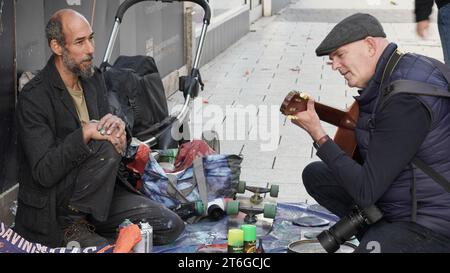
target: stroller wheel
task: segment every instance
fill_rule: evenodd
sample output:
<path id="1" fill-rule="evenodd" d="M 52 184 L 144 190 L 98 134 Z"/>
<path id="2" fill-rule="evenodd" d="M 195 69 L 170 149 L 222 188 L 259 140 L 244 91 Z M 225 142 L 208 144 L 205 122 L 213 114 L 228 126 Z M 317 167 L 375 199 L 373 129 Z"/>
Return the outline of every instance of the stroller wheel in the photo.
<path id="1" fill-rule="evenodd" d="M 218 135 L 216 131 L 211 130 L 209 131 L 204 131 L 202 134 L 202 140 L 204 140 L 216 153 L 220 154 L 220 141 Z"/>

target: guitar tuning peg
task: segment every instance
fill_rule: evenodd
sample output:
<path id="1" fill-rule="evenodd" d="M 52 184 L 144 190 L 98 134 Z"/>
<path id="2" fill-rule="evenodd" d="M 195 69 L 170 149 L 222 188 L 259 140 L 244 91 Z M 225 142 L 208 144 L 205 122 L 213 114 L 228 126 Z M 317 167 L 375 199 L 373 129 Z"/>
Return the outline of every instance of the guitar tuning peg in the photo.
<path id="1" fill-rule="evenodd" d="M 307 100 L 309 99 L 309 95 L 303 92 L 302 91 L 299 95 L 302 99 Z"/>

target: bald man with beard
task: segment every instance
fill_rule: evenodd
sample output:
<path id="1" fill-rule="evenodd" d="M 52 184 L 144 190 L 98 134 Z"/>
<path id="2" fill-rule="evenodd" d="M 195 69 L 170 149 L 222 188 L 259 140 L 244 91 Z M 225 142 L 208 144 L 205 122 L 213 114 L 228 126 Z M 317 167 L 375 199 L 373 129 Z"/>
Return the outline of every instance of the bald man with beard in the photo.
<path id="1" fill-rule="evenodd" d="M 184 223 L 177 215 L 160 204 L 152 201 L 138 192 L 125 180 L 117 177 L 122 158 L 131 140 L 125 124 L 120 118 L 110 113 L 103 76 L 93 65 L 95 47 L 93 30 L 84 16 L 73 10 L 65 9 L 56 12 L 50 19 L 46 27 L 46 35 L 52 54 L 47 64 L 36 77 L 25 86 L 19 97 L 17 112 L 20 168 L 18 206 L 15 230 L 26 239 L 52 247 L 64 246 L 71 242 L 77 243 L 82 247 L 106 245 L 116 238 L 116 228 L 126 219 L 136 222 L 147 220 L 153 228 L 155 245 L 172 243 L 184 229 Z"/>

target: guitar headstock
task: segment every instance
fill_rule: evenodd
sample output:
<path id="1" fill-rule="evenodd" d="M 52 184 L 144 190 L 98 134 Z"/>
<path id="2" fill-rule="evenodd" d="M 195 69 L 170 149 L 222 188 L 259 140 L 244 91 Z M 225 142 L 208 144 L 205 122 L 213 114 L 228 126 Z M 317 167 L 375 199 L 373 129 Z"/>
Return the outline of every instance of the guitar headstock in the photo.
<path id="1" fill-rule="evenodd" d="M 303 92 L 293 91 L 292 91 L 285 97 L 284 101 L 281 106 L 280 110 L 282 114 L 288 116 L 292 116 L 307 109 L 307 102 L 309 98 L 309 95 Z"/>

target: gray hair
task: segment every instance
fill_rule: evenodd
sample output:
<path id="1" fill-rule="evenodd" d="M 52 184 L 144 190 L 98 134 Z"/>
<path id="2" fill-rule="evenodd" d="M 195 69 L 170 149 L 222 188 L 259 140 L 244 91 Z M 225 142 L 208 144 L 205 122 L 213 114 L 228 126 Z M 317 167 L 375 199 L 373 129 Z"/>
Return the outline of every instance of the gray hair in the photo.
<path id="1" fill-rule="evenodd" d="M 49 46 L 52 40 L 56 40 L 59 45 L 63 47 L 65 46 L 65 37 L 63 32 L 63 28 L 61 20 L 61 16 L 53 16 L 48 22 L 45 30 L 47 41 L 48 39 L 48 42 Z"/>

